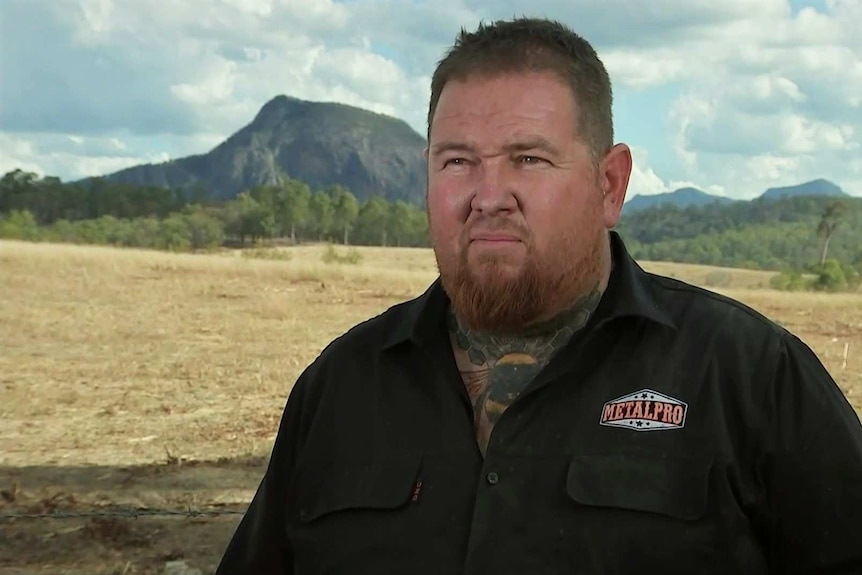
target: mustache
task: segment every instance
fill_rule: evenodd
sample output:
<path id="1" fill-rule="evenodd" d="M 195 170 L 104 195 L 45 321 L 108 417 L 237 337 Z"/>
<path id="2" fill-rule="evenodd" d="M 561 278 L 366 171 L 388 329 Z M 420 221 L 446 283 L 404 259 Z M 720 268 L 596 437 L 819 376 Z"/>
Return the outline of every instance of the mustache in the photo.
<path id="1" fill-rule="evenodd" d="M 530 235 L 529 230 L 525 224 L 516 220 L 497 217 L 480 216 L 470 222 L 464 227 L 465 236 L 469 237 L 471 234 L 482 233 L 493 233 L 510 234 L 516 236 L 521 239 L 526 239 Z"/>

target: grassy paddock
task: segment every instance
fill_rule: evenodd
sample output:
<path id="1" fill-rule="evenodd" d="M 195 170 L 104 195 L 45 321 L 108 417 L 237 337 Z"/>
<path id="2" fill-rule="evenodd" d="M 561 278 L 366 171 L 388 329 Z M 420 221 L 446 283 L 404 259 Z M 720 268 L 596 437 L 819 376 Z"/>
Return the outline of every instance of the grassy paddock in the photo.
<path id="1" fill-rule="evenodd" d="M 230 251 L 201 255 L 4 241 L 0 243 L 0 487 L 0 511 L 59 505 L 80 509 L 107 503 L 154 506 L 200 506 L 213 503 L 244 505 L 255 488 L 273 440 L 285 400 L 296 377 L 329 341 L 355 324 L 423 291 L 436 275 L 433 254 L 427 249 L 357 248 L 362 260 L 355 264 L 325 264 L 325 246 L 280 247 L 289 255 L 256 260 Z M 116 539 L 91 521 L 57 520 L 16 523 L 8 528 L 13 544 L 0 550 L 0 570 L 18 565 L 44 573 L 162 573 L 165 554 L 179 546 L 190 563 L 210 573 L 238 517 L 166 524 L 140 519 L 120 524 L 127 535 Z M 796 332 L 818 352 L 857 410 L 862 411 L 862 294 L 785 293 L 768 290 L 770 273 L 646 262 L 644 268 L 706 286 L 746 302 Z"/>

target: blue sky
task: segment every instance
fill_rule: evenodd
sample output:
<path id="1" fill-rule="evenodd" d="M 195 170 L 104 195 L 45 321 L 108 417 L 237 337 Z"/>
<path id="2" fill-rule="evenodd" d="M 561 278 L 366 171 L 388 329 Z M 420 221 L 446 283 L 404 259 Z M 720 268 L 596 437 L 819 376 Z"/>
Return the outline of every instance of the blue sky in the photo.
<path id="1" fill-rule="evenodd" d="M 636 161 L 628 195 L 658 193 L 689 185 L 729 197 L 750 198 L 773 186 L 791 185 L 817 178 L 830 179 L 854 195 L 862 195 L 862 0 L 653 0 L 647 3 L 624 0 L 213 0 L 0 0 L 0 173 L 19 168 L 70 179 L 110 172 L 143 162 L 156 162 L 209 150 L 251 120 L 264 103 L 280 93 L 315 101 L 339 101 L 399 117 L 422 133 L 433 66 L 461 27 L 472 28 L 480 21 L 525 14 L 560 19 L 591 41 L 610 71 L 614 88 L 616 139 L 633 146 Z"/>

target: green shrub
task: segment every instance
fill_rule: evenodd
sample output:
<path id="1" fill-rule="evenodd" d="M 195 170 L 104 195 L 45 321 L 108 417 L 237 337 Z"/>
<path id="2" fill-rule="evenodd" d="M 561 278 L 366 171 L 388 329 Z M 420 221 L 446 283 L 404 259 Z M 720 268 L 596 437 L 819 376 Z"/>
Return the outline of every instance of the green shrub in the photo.
<path id="1" fill-rule="evenodd" d="M 805 279 L 800 271 L 796 270 L 787 270 L 773 276 L 770 280 L 770 287 L 777 290 L 786 291 L 800 291 L 809 289 L 810 285 Z"/>
<path id="2" fill-rule="evenodd" d="M 288 261 L 292 259 L 293 255 L 290 251 L 286 250 L 261 248 L 252 248 L 242 250 L 241 253 L 242 257 L 252 259 L 258 259 L 282 261 Z"/>
<path id="3" fill-rule="evenodd" d="M 361 262 L 362 258 L 362 254 L 354 248 L 350 248 L 343 254 L 339 253 L 332 244 L 329 244 L 321 257 L 323 262 L 329 264 L 335 263 L 340 264 L 357 264 Z"/>
<path id="4" fill-rule="evenodd" d="M 814 288 L 818 290 L 833 292 L 846 290 L 849 286 L 844 268 L 841 263 L 834 259 L 828 259 L 819 269 L 817 278 L 814 283 Z"/>
<path id="5" fill-rule="evenodd" d="M 27 210 L 13 210 L 4 217 L 0 217 L 0 238 L 27 241 L 39 241 L 41 234 L 40 229 L 32 213 Z"/>

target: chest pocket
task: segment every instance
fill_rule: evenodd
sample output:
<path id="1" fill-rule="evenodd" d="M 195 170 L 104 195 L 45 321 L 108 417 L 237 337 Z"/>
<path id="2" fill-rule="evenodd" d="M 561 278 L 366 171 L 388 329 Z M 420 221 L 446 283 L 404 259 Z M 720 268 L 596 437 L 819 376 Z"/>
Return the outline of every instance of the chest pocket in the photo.
<path id="1" fill-rule="evenodd" d="M 395 510 L 409 503 L 419 478 L 421 455 L 407 453 L 387 455 L 360 461 L 334 461 L 323 464 L 302 466 L 298 469 L 292 505 L 297 510 L 299 522 L 303 524 L 311 523 L 341 512 L 385 510 Z"/>
<path id="2" fill-rule="evenodd" d="M 695 571 L 699 573 L 748 573 L 730 560 L 733 539 L 738 536 L 725 524 L 724 514 L 710 512 L 716 505 L 711 497 L 716 495 L 711 454 L 660 454 L 616 452 L 573 456 L 569 460 L 562 494 L 566 501 L 565 510 L 558 515 L 559 545 L 574 562 L 599 566 L 609 573 L 643 572 L 670 575 L 686 575 Z"/>
<path id="3" fill-rule="evenodd" d="M 569 499 L 577 505 L 600 509 L 613 509 L 661 516 L 684 521 L 693 521 L 702 517 L 707 509 L 710 476 L 712 461 L 704 457 L 692 456 L 666 456 L 638 454 L 614 453 L 576 456 L 571 459 L 567 473 L 565 489 Z"/>
<path id="4" fill-rule="evenodd" d="M 416 555 L 417 549 L 411 547 L 413 539 L 403 535 L 420 529 L 419 506 L 412 502 L 422 463 L 421 454 L 398 453 L 352 459 L 340 458 L 325 461 L 322 456 L 302 463 L 298 466 L 292 488 L 288 497 L 287 530 L 295 573 L 349 573 L 359 575 L 393 572 L 393 565 L 407 557 Z"/>

